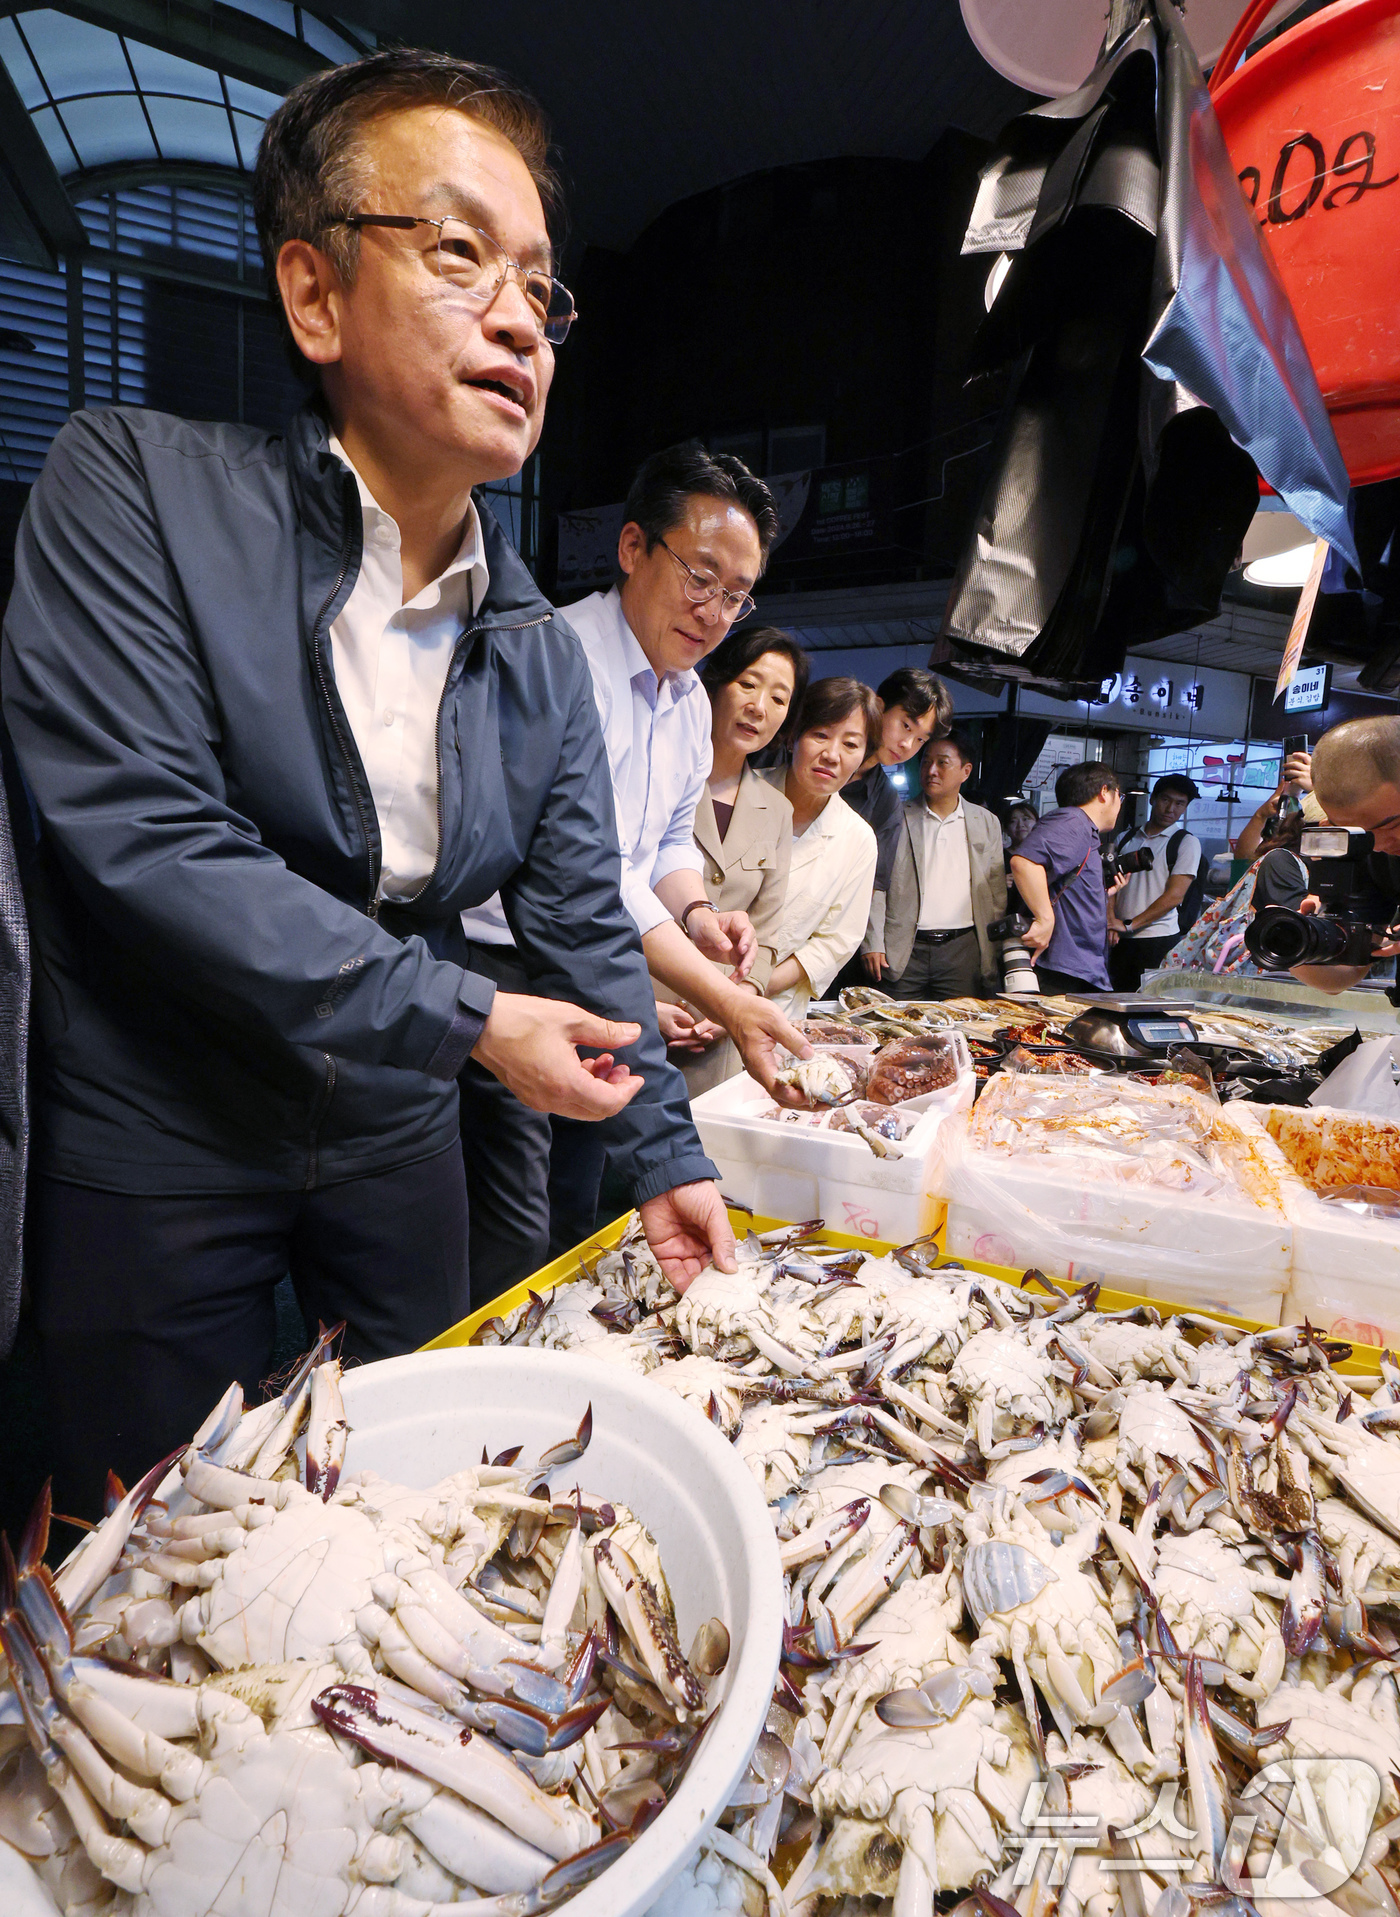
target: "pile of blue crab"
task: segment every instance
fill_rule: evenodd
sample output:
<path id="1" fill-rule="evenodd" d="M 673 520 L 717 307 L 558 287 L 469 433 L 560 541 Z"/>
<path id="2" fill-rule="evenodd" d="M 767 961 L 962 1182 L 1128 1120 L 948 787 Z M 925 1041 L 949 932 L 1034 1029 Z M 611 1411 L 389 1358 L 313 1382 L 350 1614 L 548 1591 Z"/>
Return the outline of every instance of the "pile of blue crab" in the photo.
<path id="1" fill-rule="evenodd" d="M 1301 1326 L 1251 1334 L 1204 1316 L 1097 1310 L 1096 1287 L 1069 1296 L 1034 1272 L 1019 1287 L 933 1260 L 927 1243 L 877 1256 L 824 1243 L 815 1224 L 747 1235 L 735 1275 L 705 1269 L 678 1298 L 631 1222 L 620 1242 L 570 1282 L 487 1325 L 482 1338 L 574 1350 L 626 1366 L 687 1399 L 731 1439 L 765 1493 L 780 1544 L 787 1620 L 778 1689 L 744 1783 L 721 1818 L 720 1835 L 658 1909 L 676 1917 L 713 1913 L 999 1917 L 1189 1917 L 1196 1911 L 1281 1917 L 1303 1898 L 1314 1917 L 1397 1917 L 1393 1843 L 1400 1828 L 1400 1370 L 1387 1353 L 1373 1374 L 1339 1372 L 1350 1351 Z"/>
<path id="2" fill-rule="evenodd" d="M 730 1655 L 725 1625 L 708 1619 L 685 1650 L 654 1539 L 627 1508 L 585 1488 L 592 1417 L 533 1460 L 509 1451 L 418 1490 L 344 1468 L 348 1431 L 326 1333 L 278 1398 L 248 1409 L 236 1384 L 187 1447 L 128 1492 L 109 1480 L 109 1513 L 54 1575 L 44 1565 L 51 1511 L 43 1498 L 16 1553 L 4 1540 L 0 1576 L 0 1838 L 27 1859 L 63 1917 L 531 1917 L 563 1903 L 613 1865 L 662 1809 L 716 1704 L 706 1691 Z"/>

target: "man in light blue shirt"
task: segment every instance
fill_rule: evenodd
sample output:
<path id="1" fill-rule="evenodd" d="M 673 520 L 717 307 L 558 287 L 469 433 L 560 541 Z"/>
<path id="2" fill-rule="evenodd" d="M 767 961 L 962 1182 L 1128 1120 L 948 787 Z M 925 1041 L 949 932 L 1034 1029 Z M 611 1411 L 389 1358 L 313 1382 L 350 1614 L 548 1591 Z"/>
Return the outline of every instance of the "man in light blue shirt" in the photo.
<path id="1" fill-rule="evenodd" d="M 707 899 L 693 833 L 695 812 L 711 763 L 709 703 L 694 670 L 753 604 L 751 593 L 778 527 L 769 490 L 735 457 L 710 454 L 694 442 L 665 450 L 645 462 L 629 491 L 618 555 L 620 584 L 565 609 L 589 664 L 610 767 L 622 857 L 622 898 L 639 931 L 651 975 L 686 1003 L 658 1006 L 663 1035 L 670 1043 L 727 1030 L 753 1076 L 773 1090 L 777 1048 L 808 1049 L 781 1013 L 746 981 L 757 943 L 745 913 L 720 913 Z M 474 1256 L 505 1284 L 538 1266 L 544 1229 L 543 1166 L 549 1122 L 519 1105 L 495 1080 L 468 1067 L 461 1079 Z M 558 1122 L 551 1127 L 547 1251 L 556 1256 L 592 1232 L 607 1144 L 607 1128 Z M 462 915 L 474 965 L 508 969 L 516 960 L 498 899 Z"/>

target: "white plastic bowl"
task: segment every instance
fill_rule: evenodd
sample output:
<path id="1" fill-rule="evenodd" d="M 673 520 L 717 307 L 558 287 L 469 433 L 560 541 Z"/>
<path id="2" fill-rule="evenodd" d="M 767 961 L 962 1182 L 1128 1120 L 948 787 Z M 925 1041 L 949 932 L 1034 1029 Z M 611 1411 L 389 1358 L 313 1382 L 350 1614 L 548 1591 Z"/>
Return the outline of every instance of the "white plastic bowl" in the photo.
<path id="1" fill-rule="evenodd" d="M 768 1712 L 781 1648 L 782 1580 L 776 1538 L 761 1492 L 733 1449 L 701 1414 L 671 1393 L 611 1364 L 534 1348 L 463 1348 L 420 1353 L 367 1365 L 345 1375 L 344 1396 L 351 1429 L 345 1470 L 368 1469 L 402 1483 L 423 1487 L 490 1454 L 521 1444 L 525 1460 L 572 1434 L 591 1402 L 593 1441 L 579 1463 L 555 1474 L 556 1490 L 572 1483 L 630 1507 L 655 1535 L 674 1599 L 683 1646 L 710 1616 L 720 1616 L 731 1632 L 731 1660 L 709 1693 L 724 1700 L 685 1776 L 663 1813 L 616 1864 L 566 1905 L 570 1917 L 641 1917 L 696 1850 L 741 1778 Z"/>

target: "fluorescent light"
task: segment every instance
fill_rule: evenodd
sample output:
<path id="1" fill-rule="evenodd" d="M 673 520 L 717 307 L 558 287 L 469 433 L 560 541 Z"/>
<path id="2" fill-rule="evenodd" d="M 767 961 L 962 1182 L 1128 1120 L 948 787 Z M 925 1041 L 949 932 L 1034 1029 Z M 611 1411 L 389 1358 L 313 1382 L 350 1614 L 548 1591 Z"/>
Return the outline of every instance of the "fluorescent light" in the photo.
<path id="1" fill-rule="evenodd" d="M 1270 556 L 1251 561 L 1244 569 L 1244 579 L 1251 584 L 1278 589 L 1301 590 L 1307 580 L 1311 565 L 1314 546 L 1312 540 Z"/>

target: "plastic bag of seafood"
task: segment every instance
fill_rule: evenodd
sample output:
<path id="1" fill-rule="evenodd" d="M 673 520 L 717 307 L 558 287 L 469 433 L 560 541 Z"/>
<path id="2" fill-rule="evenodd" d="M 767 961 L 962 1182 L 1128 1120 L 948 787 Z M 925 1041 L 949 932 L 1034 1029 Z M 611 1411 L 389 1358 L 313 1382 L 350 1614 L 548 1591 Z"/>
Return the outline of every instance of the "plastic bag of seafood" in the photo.
<path id="1" fill-rule="evenodd" d="M 888 1138 L 885 1119 L 868 1117 L 866 1105 L 852 1096 L 830 1108 L 847 1115 L 841 1128 L 784 1122 L 764 1090 L 744 1073 L 694 1099 L 691 1109 L 705 1150 L 721 1170 L 723 1191 L 763 1216 L 795 1219 L 822 1216 L 836 1229 L 854 1236 L 904 1243 L 938 1228 L 943 1205 L 929 1195 L 929 1174 L 938 1126 L 946 1115 L 971 1108 L 976 1083 L 964 1040 L 956 1035 L 957 1075 L 943 1090 L 887 1109 L 915 1121 L 903 1138 Z"/>
<path id="2" fill-rule="evenodd" d="M 1282 1201 L 1284 1162 L 1264 1130 L 1182 1085 L 1152 1086 L 1115 1078 L 1052 1078 L 1003 1074 L 989 1083 L 974 1113 L 941 1126 L 931 1173 L 932 1189 L 947 1202 L 947 1254 L 1012 1266 L 1034 1265 L 1059 1278 L 1108 1283 L 1124 1290 L 1277 1324 L 1291 1269 L 1293 1232 Z"/>
<path id="3" fill-rule="evenodd" d="M 1284 1207 L 1292 1228 L 1290 1279 L 1284 1303 L 1285 1320 L 1307 1321 L 1332 1336 L 1381 1347 L 1400 1345 L 1400 1196 L 1396 1168 L 1400 1161 L 1400 1126 L 1334 1110 L 1240 1105 L 1234 1108 L 1241 1120 L 1278 1141 L 1286 1163 L 1280 1181 Z"/>

